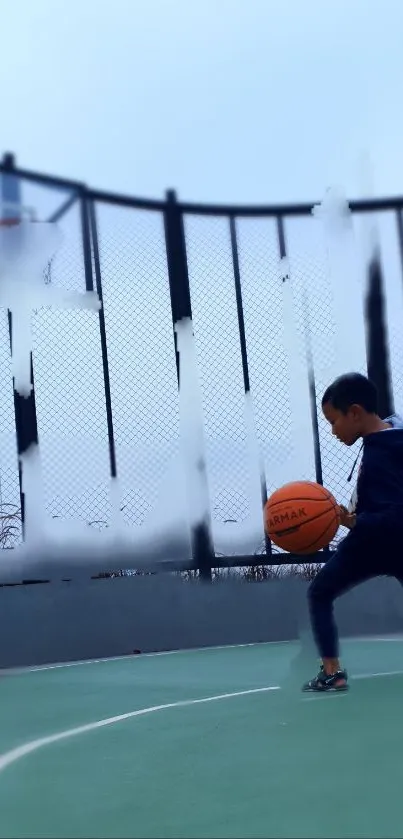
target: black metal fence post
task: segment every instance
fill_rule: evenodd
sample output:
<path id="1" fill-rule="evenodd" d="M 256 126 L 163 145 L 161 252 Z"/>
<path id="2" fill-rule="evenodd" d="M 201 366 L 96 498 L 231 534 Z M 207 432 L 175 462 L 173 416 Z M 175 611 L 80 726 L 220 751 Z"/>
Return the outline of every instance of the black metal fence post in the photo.
<path id="1" fill-rule="evenodd" d="M 22 532 L 24 541 L 26 536 L 25 525 L 25 496 L 23 486 L 22 464 L 21 459 L 31 446 L 38 444 L 38 432 L 34 382 L 32 351 L 30 351 L 30 376 L 31 390 L 29 396 L 22 396 L 17 390 L 13 379 L 13 392 L 19 479 Z M 1 201 L 4 206 L 2 216 L 3 220 L 14 220 L 17 224 L 21 219 L 21 187 L 20 180 L 14 172 L 15 163 L 13 154 L 4 155 L 3 163 L 4 169 L 0 179 L 1 187 Z M 11 354 L 13 351 L 13 340 L 12 313 L 8 310 L 8 321 L 10 346 Z"/>
<path id="2" fill-rule="evenodd" d="M 183 215 L 177 202 L 175 191 L 167 191 L 167 198 L 164 216 L 166 250 L 175 346 L 178 383 L 180 388 L 180 372 L 176 333 L 175 328 L 176 324 L 184 318 L 192 319 L 192 312 Z M 208 521 L 201 523 L 193 528 L 192 539 L 192 548 L 195 564 L 199 571 L 200 578 L 206 581 L 211 581 L 215 558 Z M 198 467 L 202 470 L 207 470 L 204 462 Z"/>
<path id="3" fill-rule="evenodd" d="M 102 283 L 94 202 L 163 214 L 165 226 L 165 239 L 171 297 L 172 317 L 174 326 L 183 319 L 192 317 L 184 225 L 184 218 L 190 214 L 207 218 L 226 219 L 230 227 L 245 390 L 249 391 L 249 376 L 237 242 L 237 218 L 265 218 L 277 220 L 279 258 L 286 256 L 287 247 L 285 225 L 288 218 L 311 218 L 313 202 L 283 206 L 236 206 L 178 203 L 172 191 L 165 200 L 151 200 L 89 189 L 83 183 L 41 173 L 18 169 L 10 152 L 0 160 L 0 202 L 3 219 L 18 221 L 26 212 L 21 204 L 21 184 L 30 184 L 67 193 L 63 202 L 47 220 L 57 222 L 77 201 L 81 202 L 81 226 L 86 289 L 96 289 L 102 302 Z M 394 404 L 390 368 L 388 334 L 380 247 L 373 249 L 367 268 L 367 289 L 365 302 L 367 365 L 368 373 L 378 387 L 381 414 L 385 416 L 393 412 Z M 26 501 L 24 497 L 21 469 L 21 458 L 31 446 L 38 444 L 38 427 L 34 385 L 34 368 L 31 352 L 30 375 L 32 390 L 28 397 L 23 397 L 14 389 L 14 409 L 20 485 L 22 529 L 26 539 Z M 207 514 L 206 519 L 192 534 L 193 561 L 204 579 L 211 579 L 212 567 L 233 567 L 262 564 L 261 555 L 215 557 L 211 539 L 210 521 Z M 313 368 L 308 306 L 304 301 L 306 349 L 315 459 L 316 480 L 322 481 L 322 459 L 327 457 L 326 450 L 319 446 L 317 395 Z M 350 202 L 350 209 L 355 213 L 393 212 L 396 218 L 398 243 L 403 267 L 403 196 Z M 110 469 L 112 477 L 117 474 L 104 311 L 99 314 L 109 445 Z M 297 556 L 278 554 L 273 550 L 272 565 L 298 562 Z M 165 569 L 189 570 L 188 560 L 163 564 Z M 9 311 L 8 320 L 10 345 L 13 346 L 13 319 Z M 179 380 L 179 357 L 177 351 L 177 337 L 174 328 L 174 342 Z M 313 562 L 323 562 L 322 553 L 312 558 Z M 288 281 L 286 267 L 282 280 Z"/>
<path id="4" fill-rule="evenodd" d="M 242 291 L 236 223 L 236 217 L 231 215 L 229 219 L 232 258 L 235 288 L 239 334 L 243 375 L 245 396 L 250 396 L 250 384 L 246 337 L 244 314 L 243 306 Z M 260 474 L 260 486 L 262 509 L 263 511 L 268 499 L 266 478 L 264 472 L 263 463 L 259 464 Z M 272 555 L 272 544 L 266 532 L 264 533 L 266 558 L 269 560 Z"/>
<path id="5" fill-rule="evenodd" d="M 309 304 L 306 294 L 304 297 L 304 322 L 305 344 L 310 405 L 313 440 L 315 469 L 315 477 L 317 483 L 323 485 L 323 474 L 321 453 L 319 427 L 317 404 L 317 397 L 316 380 L 314 367 L 312 350 L 309 311 Z"/>
<path id="6" fill-rule="evenodd" d="M 305 293 L 303 302 L 304 308 L 304 319 L 305 345 L 310 406 L 314 451 L 315 473 L 317 483 L 322 484 L 323 480 L 320 442 L 317 405 L 316 385 L 312 355 L 308 301 Z M 286 236 L 285 238 L 284 221 L 282 216 L 277 216 L 277 228 L 278 246 L 280 259 L 287 259 Z M 287 282 L 291 279 L 283 274 L 282 281 Z"/>
<path id="7" fill-rule="evenodd" d="M 102 281 L 97 223 L 95 206 L 92 200 L 83 198 L 81 207 L 82 213 L 83 243 L 86 283 L 86 290 L 93 291 L 94 287 L 92 265 L 92 253 L 94 266 L 96 289 L 101 305 L 99 312 L 99 322 L 103 371 L 108 438 L 110 470 L 111 478 L 117 478 L 116 448 L 115 444 L 110 379 L 106 331 L 105 315 L 104 311 Z"/>
<path id="8" fill-rule="evenodd" d="M 386 320 L 384 287 L 380 252 L 379 247 L 375 247 L 368 265 L 368 280 L 365 307 L 367 354 L 367 369 L 369 378 L 374 382 L 378 391 L 379 413 L 382 418 L 394 413 L 394 405 L 388 346 L 388 333 Z"/>

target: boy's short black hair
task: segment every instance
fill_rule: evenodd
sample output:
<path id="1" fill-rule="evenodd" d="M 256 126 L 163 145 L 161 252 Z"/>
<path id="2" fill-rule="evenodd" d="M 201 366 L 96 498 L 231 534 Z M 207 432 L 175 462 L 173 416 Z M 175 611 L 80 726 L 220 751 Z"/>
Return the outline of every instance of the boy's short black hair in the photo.
<path id="1" fill-rule="evenodd" d="M 378 396 L 375 384 L 365 376 L 359 373 L 348 373 L 337 378 L 326 390 L 322 398 L 322 408 L 325 404 L 330 403 L 332 407 L 344 413 L 354 404 L 361 406 L 367 412 L 373 414 L 377 413 L 378 405 Z"/>

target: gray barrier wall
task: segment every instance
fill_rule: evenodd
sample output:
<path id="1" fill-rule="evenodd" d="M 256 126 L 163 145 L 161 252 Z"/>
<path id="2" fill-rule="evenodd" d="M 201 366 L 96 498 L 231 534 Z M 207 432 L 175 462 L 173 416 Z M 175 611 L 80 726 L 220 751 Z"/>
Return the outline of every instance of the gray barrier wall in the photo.
<path id="1" fill-rule="evenodd" d="M 307 626 L 306 594 L 307 583 L 296 579 L 255 583 L 242 581 L 224 581 L 208 585 L 190 582 L 162 574 L 155 576 L 65 582 L 0 588 L 0 667 L 10 667 L 131 654 L 135 651 L 148 652 L 214 645 L 297 639 L 301 629 Z M 369 582 L 340 599 L 335 606 L 342 634 L 347 635 L 398 633 L 403 631 L 403 593 L 397 581 L 382 579 Z"/>

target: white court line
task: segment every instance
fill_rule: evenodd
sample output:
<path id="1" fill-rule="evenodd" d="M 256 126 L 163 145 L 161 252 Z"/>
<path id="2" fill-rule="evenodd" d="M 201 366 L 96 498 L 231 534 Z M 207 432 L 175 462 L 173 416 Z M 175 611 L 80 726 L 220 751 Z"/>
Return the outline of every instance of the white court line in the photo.
<path id="1" fill-rule="evenodd" d="M 0 772 L 18 760 L 41 748 L 61 741 L 124 721 L 132 718 L 170 709 L 214 702 L 231 698 L 280 690 L 280 686 L 267 686 L 264 687 L 217 695 L 198 699 L 186 700 L 154 706 L 133 711 L 73 728 L 48 736 L 31 741 L 0 755 Z"/>
<path id="2" fill-rule="evenodd" d="M 18 674 L 39 672 L 58 669 L 65 669 L 73 667 L 119 661 L 177 655 L 182 655 L 192 653 L 199 653 L 220 650 L 249 648 L 254 647 L 259 647 L 296 644 L 300 643 L 300 639 L 291 639 L 280 641 L 254 642 L 239 644 L 223 645 L 178 649 L 154 652 L 107 657 L 81 660 L 23 667 L 7 668 L 0 669 L 0 674 Z M 366 636 L 354 637 L 342 639 L 341 641 L 362 643 L 385 642 L 398 642 L 403 643 L 403 636 L 392 635 L 390 636 Z"/>
<path id="3" fill-rule="evenodd" d="M 370 637 L 367 639 L 365 637 L 360 637 L 352 640 L 360 641 L 361 642 L 367 640 L 373 642 L 381 642 L 385 643 L 396 642 L 403 642 L 403 636 L 399 635 L 394 635 L 392 636 L 378 636 Z"/>
<path id="4" fill-rule="evenodd" d="M 355 674 L 350 677 L 354 680 L 359 680 L 371 678 L 385 677 L 402 676 L 403 672 L 402 670 L 394 670 L 392 671 L 385 671 L 376 673 L 368 674 Z"/>
<path id="5" fill-rule="evenodd" d="M 403 676 L 403 671 L 399 670 L 393 671 L 385 671 L 377 673 L 367 674 L 355 674 L 349 677 L 350 680 L 363 680 L 371 678 Z M 349 690 L 345 691 L 333 692 L 328 695 L 327 692 L 319 692 L 310 694 L 309 696 L 303 697 L 303 701 L 315 701 L 326 698 L 326 702 L 329 699 L 349 695 Z"/>
<path id="6" fill-rule="evenodd" d="M 197 699 L 179 701 L 136 710 L 101 720 L 96 721 L 73 728 L 68 729 L 58 733 L 30 741 L 5 753 L 0 756 L 0 773 L 19 760 L 44 747 L 99 729 L 133 718 L 171 709 L 180 708 L 204 704 L 233 698 L 259 694 L 281 690 L 281 686 L 268 686 L 223 694 Z M 391 676 L 403 676 L 403 671 L 388 671 L 375 673 L 361 674 L 351 677 L 355 679 L 368 679 Z"/>
<path id="7" fill-rule="evenodd" d="M 116 656 L 57 663 L 53 664 L 32 666 L 17 669 L 21 672 L 39 672 L 49 670 L 65 668 L 109 662 L 110 661 L 118 661 L 165 656 L 220 650 L 244 648 L 274 644 L 285 644 L 294 643 L 291 641 L 271 641 L 269 642 L 255 642 L 240 644 L 211 646 L 192 648 L 186 648 L 162 651 Z M 9 668 L 7 672 L 15 671 L 17 668 Z"/>
<path id="8" fill-rule="evenodd" d="M 306 702 L 310 701 L 311 702 L 324 700 L 324 694 L 326 693 L 326 701 L 333 699 L 339 699 L 342 697 L 346 697 L 350 694 L 348 690 L 346 691 L 336 691 L 329 694 L 325 692 L 321 693 L 319 692 L 302 698 L 302 701 Z"/>

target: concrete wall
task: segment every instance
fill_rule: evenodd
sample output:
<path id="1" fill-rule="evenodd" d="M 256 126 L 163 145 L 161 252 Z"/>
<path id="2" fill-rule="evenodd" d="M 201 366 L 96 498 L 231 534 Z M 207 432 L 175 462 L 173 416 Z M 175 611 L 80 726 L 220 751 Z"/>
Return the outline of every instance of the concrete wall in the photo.
<path id="1" fill-rule="evenodd" d="M 0 667 L 9 667 L 130 654 L 136 650 L 145 652 L 212 645 L 295 639 L 307 623 L 306 600 L 307 583 L 295 579 L 257 583 L 230 580 L 207 585 L 182 580 L 162 574 L 157 576 L 64 582 L 0 588 Z M 341 632 L 345 635 L 403 632 L 403 591 L 395 580 L 380 579 L 367 583 L 339 600 L 336 607 Z"/>

